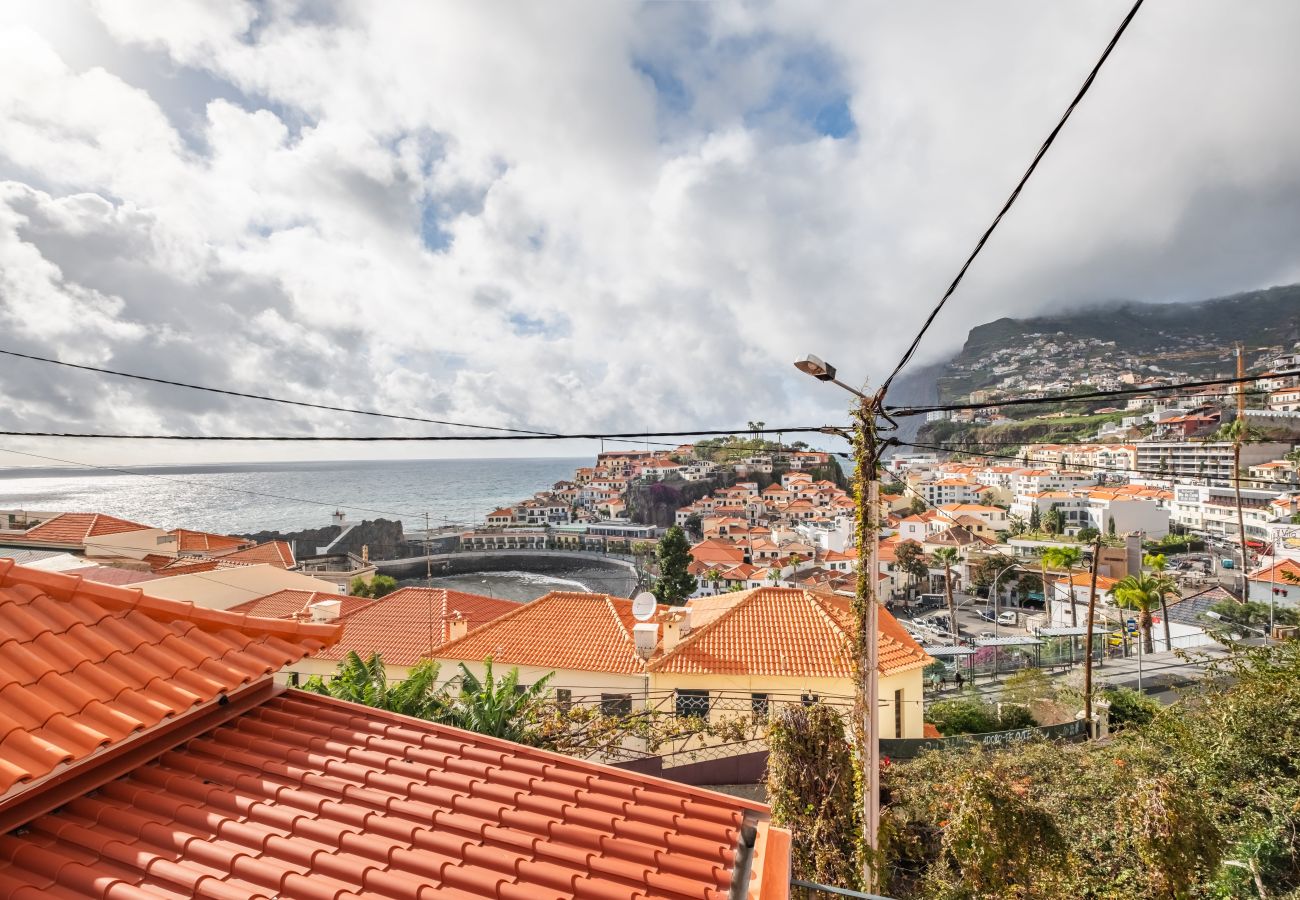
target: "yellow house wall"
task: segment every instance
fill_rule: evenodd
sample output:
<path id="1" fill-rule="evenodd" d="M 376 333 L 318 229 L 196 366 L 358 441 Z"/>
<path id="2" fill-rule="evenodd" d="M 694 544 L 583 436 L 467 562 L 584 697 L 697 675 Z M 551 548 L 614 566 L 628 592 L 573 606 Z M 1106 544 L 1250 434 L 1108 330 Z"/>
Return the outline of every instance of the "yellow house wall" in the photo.
<path id="1" fill-rule="evenodd" d="M 711 695 L 711 719 L 730 717 L 748 712 L 750 695 L 754 693 L 766 693 L 771 706 L 782 702 L 799 703 L 803 694 L 816 694 L 829 702 L 843 704 L 847 709 L 853 692 L 852 682 L 846 678 L 808 678 L 784 676 L 744 675 L 701 675 L 661 674 L 651 672 L 650 695 L 655 696 L 678 689 L 709 690 Z M 919 738 L 923 736 L 924 711 L 922 700 L 923 683 L 921 668 L 882 676 L 880 683 L 882 737 L 895 738 L 894 692 L 903 689 L 903 706 L 902 737 Z M 672 699 L 665 701 L 672 707 Z"/>

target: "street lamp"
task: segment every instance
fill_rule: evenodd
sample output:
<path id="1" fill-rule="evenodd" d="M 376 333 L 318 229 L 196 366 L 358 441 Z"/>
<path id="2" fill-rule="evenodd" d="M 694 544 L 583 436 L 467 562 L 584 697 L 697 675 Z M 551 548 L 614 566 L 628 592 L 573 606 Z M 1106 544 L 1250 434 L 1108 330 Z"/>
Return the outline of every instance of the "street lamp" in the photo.
<path id="1" fill-rule="evenodd" d="M 873 425 L 880 401 L 838 380 L 835 367 L 815 356 L 809 355 L 793 364 L 801 371 L 821 381 L 833 383 L 857 397 L 859 402 L 855 411 L 852 439 L 855 463 L 855 489 L 858 519 L 856 528 L 859 563 L 854 605 L 857 621 L 854 661 L 857 670 L 854 724 L 855 748 L 865 781 L 862 801 L 865 837 L 870 857 L 864 874 L 869 890 L 875 885 L 880 814 L 879 675 L 878 641 L 879 627 L 876 597 L 876 579 L 879 568 L 879 531 L 876 521 L 879 508 L 879 484 L 875 473 L 880 454 Z M 863 547 L 869 547 L 867 559 L 863 559 Z"/>

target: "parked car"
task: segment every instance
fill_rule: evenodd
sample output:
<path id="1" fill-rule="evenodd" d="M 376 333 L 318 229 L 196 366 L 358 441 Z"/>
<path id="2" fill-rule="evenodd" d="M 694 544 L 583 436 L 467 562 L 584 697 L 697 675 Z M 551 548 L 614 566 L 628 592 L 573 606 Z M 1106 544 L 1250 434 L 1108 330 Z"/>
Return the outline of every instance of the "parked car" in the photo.
<path id="1" fill-rule="evenodd" d="M 992 609 L 985 608 L 977 610 L 976 615 L 981 619 L 988 622 L 994 621 L 996 617 L 994 612 Z"/>
<path id="2" fill-rule="evenodd" d="M 994 633 L 990 631 L 981 631 L 976 639 L 982 640 L 991 639 L 997 637 Z"/>
<path id="3" fill-rule="evenodd" d="M 1014 611 L 1007 611 L 1000 614 L 997 618 L 997 623 L 1000 625 L 1013 625 L 1017 624 L 1018 618 L 1018 614 Z"/>

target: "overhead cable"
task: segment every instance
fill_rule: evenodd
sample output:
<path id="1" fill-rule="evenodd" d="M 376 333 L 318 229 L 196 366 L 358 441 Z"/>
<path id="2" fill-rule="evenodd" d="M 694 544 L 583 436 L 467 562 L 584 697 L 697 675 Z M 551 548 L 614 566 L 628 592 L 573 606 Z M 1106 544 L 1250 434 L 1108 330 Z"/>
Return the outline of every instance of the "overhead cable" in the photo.
<path id="1" fill-rule="evenodd" d="M 994 231 L 1015 202 L 1028 181 L 1072 114 L 1092 85 L 1098 73 L 1145 0 L 1137 0 L 1124 18 L 1080 88 L 1057 123 L 1042 144 L 1028 167 L 998 213 L 979 239 L 976 245 L 939 301 L 929 315 L 895 368 L 882 384 L 880 395 L 884 396 L 893 380 L 912 358 L 924 335 L 946 303 L 956 290 L 970 267 Z"/>
<path id="2" fill-rule="evenodd" d="M 724 430 L 693 430 L 689 431 L 565 434 L 454 435 L 374 435 L 366 436 L 332 435 L 287 436 L 283 435 L 205 435 L 127 434 L 65 432 L 39 432 L 0 430 L 0 436 L 51 438 L 225 442 L 339 442 L 368 443 L 391 442 L 473 442 L 606 439 L 657 437 L 725 436 L 743 433 L 745 429 Z M 824 433 L 827 426 L 784 427 L 785 433 Z"/>

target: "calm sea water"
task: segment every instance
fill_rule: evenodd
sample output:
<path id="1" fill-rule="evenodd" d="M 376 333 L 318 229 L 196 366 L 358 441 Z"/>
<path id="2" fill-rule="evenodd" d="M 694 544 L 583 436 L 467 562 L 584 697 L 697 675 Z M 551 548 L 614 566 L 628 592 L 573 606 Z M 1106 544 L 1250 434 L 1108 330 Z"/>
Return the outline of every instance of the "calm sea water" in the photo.
<path id="1" fill-rule="evenodd" d="M 425 512 L 433 525 L 481 523 L 486 514 L 509 502 L 520 500 L 561 480 L 572 479 L 576 467 L 592 464 L 591 458 L 540 458 L 534 459 L 349 461 L 139 467 L 117 472 L 61 468 L 0 469 L 0 509 L 21 508 L 39 510 L 102 512 L 163 528 L 182 527 L 224 533 L 242 533 L 266 530 L 292 531 L 329 525 L 334 508 L 342 509 L 350 522 L 376 518 L 401 519 L 407 531 L 423 529 Z"/>

